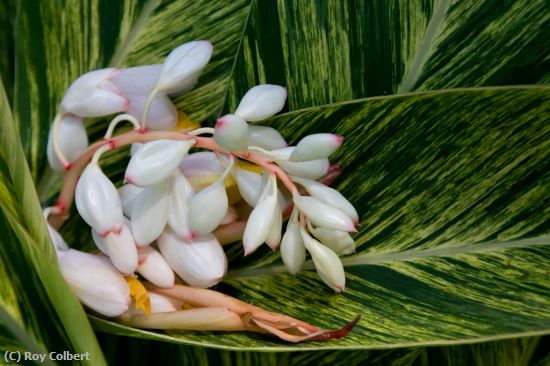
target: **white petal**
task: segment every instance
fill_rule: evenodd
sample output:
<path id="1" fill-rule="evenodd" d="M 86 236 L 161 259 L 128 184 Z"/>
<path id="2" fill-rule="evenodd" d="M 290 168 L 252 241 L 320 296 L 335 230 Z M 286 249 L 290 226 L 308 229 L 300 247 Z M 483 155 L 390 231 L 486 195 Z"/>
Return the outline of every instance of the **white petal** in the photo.
<path id="1" fill-rule="evenodd" d="M 215 237 L 211 234 L 203 234 L 191 242 L 184 241 L 178 238 L 170 232 L 164 232 L 158 240 L 159 248 L 162 254 L 175 272 L 188 284 L 195 287 L 210 287 L 216 284 L 222 279 L 226 272 L 227 268 L 227 259 L 222 247 Z"/>
<path id="2" fill-rule="evenodd" d="M 248 146 L 248 123 L 239 117 L 234 115 L 228 114 L 218 119 L 216 123 L 214 137 L 217 144 L 227 151 L 231 151 L 242 152 L 246 150 Z"/>
<path id="3" fill-rule="evenodd" d="M 58 231 L 53 228 L 50 224 L 46 222 L 48 231 L 55 249 L 57 251 L 65 251 L 69 250 L 69 248 L 62 236 L 60 235 Z"/>
<path id="4" fill-rule="evenodd" d="M 175 299 L 169 298 L 165 296 L 154 293 L 149 291 L 148 293 L 150 301 L 151 307 L 151 313 L 159 313 L 177 311 L 182 310 L 182 302 Z"/>
<path id="5" fill-rule="evenodd" d="M 343 141 L 343 137 L 337 135 L 326 133 L 309 135 L 300 140 L 295 149 L 290 157 L 290 161 L 298 162 L 322 159 L 327 158 L 340 147 Z"/>
<path id="6" fill-rule="evenodd" d="M 273 128 L 265 126 L 253 125 L 248 125 L 249 137 L 249 146 L 256 146 L 268 150 L 283 148 L 289 146 L 285 140 L 278 131 Z"/>
<path id="7" fill-rule="evenodd" d="M 59 264 L 61 272 L 76 296 L 86 305 L 97 312 L 109 317 L 117 316 L 127 311 L 130 305 L 130 292 L 126 282 L 123 277 L 108 260 L 107 258 L 70 249 L 62 256 L 59 257 Z"/>
<path id="8" fill-rule="evenodd" d="M 353 205 L 339 192 L 334 189 L 316 181 L 298 178 L 293 178 L 293 180 L 303 186 L 310 195 L 329 205 L 333 206 L 339 209 L 351 218 L 354 224 L 358 224 L 359 220 L 358 214 Z"/>
<path id="9" fill-rule="evenodd" d="M 201 234 L 210 233 L 220 225 L 224 218 L 228 209 L 228 199 L 224 184 L 221 181 L 217 181 L 195 194 L 189 201 L 189 226 L 194 234 Z"/>
<path id="10" fill-rule="evenodd" d="M 251 88 L 244 96 L 241 100 L 235 114 L 247 121 L 253 122 L 263 120 L 274 115 L 283 109 L 286 100 L 287 94 L 286 88 L 277 85 L 263 84 Z"/>
<path id="11" fill-rule="evenodd" d="M 58 139 L 61 150 L 65 156 L 66 159 L 70 162 L 77 158 L 79 154 L 83 152 L 88 146 L 88 139 L 82 118 L 74 115 L 68 114 L 63 117 L 60 123 Z M 48 161 L 53 170 L 59 172 L 63 172 L 66 170 L 59 160 L 53 148 L 52 133 L 53 130 L 51 129 L 48 137 L 47 150 L 47 155 Z"/>
<path id="12" fill-rule="evenodd" d="M 159 287 L 166 288 L 170 288 L 174 286 L 175 278 L 174 273 L 162 255 L 156 250 L 149 246 L 138 249 L 138 265 L 137 272 L 150 282 Z"/>
<path id="13" fill-rule="evenodd" d="M 320 242 L 333 250 L 336 254 L 340 255 L 345 254 L 343 255 L 351 254 L 355 253 L 355 243 L 350 234 L 344 231 L 327 229 L 320 227 L 313 229 L 313 227 L 310 231 Z"/>
<path id="14" fill-rule="evenodd" d="M 313 224 L 329 229 L 342 230 L 342 231 L 355 232 L 356 230 L 352 220 L 344 213 L 340 210 L 332 206 L 328 205 L 313 197 L 294 195 L 293 200 L 297 208 L 301 211 L 310 219 Z"/>
<path id="15" fill-rule="evenodd" d="M 189 200 L 194 194 L 193 188 L 180 171 L 176 170 L 176 172 L 170 195 L 168 223 L 172 230 L 181 238 L 188 240 L 192 239 L 193 235 L 189 226 Z"/>
<path id="16" fill-rule="evenodd" d="M 133 155 L 144 146 L 144 143 L 132 143 L 130 153 L 132 157 Z"/>
<path id="17" fill-rule="evenodd" d="M 169 93 L 188 88 L 196 82 L 198 76 L 204 67 L 206 66 L 212 55 L 213 47 L 211 43 L 207 41 L 194 41 L 183 44 L 172 51 L 168 56 L 163 64 L 157 84 L 158 91 Z"/>
<path id="18" fill-rule="evenodd" d="M 294 162 L 279 160 L 276 161 L 279 166 L 291 175 L 298 177 L 315 180 L 320 178 L 324 176 L 328 173 L 330 166 L 328 159 L 322 159 L 320 160 L 315 160 L 300 162 Z"/>
<path id="19" fill-rule="evenodd" d="M 123 212 L 126 217 L 131 217 L 131 212 L 136 198 L 143 189 L 143 188 L 130 184 L 125 184 L 118 188 L 117 191 L 119 195 L 122 204 Z"/>
<path id="20" fill-rule="evenodd" d="M 269 155 L 269 157 L 275 160 L 288 160 L 290 157 L 295 148 L 295 146 L 286 146 L 288 147 L 284 147 L 272 150 Z"/>
<path id="21" fill-rule="evenodd" d="M 143 95 L 146 97 L 152 92 L 156 85 L 163 64 L 153 64 L 151 65 L 147 65 L 127 68 L 110 78 L 110 79 L 120 90 L 124 96 L 130 99 L 138 95 Z"/>
<path id="22" fill-rule="evenodd" d="M 131 230 L 137 246 L 141 247 L 148 245 L 156 239 L 162 232 L 167 224 L 171 183 L 171 178 L 158 184 L 144 188 L 135 200 L 131 215 Z"/>
<path id="23" fill-rule="evenodd" d="M 306 250 L 301 237 L 299 223 L 295 222 L 289 222 L 287 225 L 286 231 L 282 239 L 280 247 L 280 251 L 282 259 L 289 272 L 295 276 L 301 269 L 306 257 Z"/>
<path id="24" fill-rule="evenodd" d="M 300 227 L 300 233 L 304 244 L 306 248 L 311 255 L 317 271 L 320 277 L 326 284 L 337 292 L 342 292 L 345 287 L 345 275 L 342 263 L 337 255 L 331 250 L 314 239 L 307 233 L 303 227 Z"/>
<path id="25" fill-rule="evenodd" d="M 110 258 L 114 266 L 121 272 L 127 274 L 133 274 L 138 265 L 138 255 L 134 239 L 127 225 L 124 223 L 120 233 L 111 232 L 105 237 L 100 236 L 93 228 L 92 231 L 92 237 L 98 248 Z"/>
<path id="26" fill-rule="evenodd" d="M 195 143 L 194 139 L 185 141 L 167 140 L 158 140 L 147 143 L 132 156 L 125 173 L 125 180 L 129 183 L 142 187 L 158 183 L 168 178 L 179 165 L 182 159 L 191 147 Z"/>
<path id="27" fill-rule="evenodd" d="M 260 174 L 243 169 L 239 168 L 234 168 L 232 171 L 233 176 L 236 180 L 239 191 L 242 197 L 250 206 L 255 207 L 258 199 L 260 195 L 262 186 L 262 177 Z"/>
<path id="28" fill-rule="evenodd" d="M 63 113 L 71 113 L 83 117 L 98 117 L 112 114 L 126 110 L 128 106 L 128 102 L 125 98 L 113 91 L 109 85 L 102 89 L 102 83 L 120 71 L 116 69 L 112 68 L 89 72 L 81 76 L 71 84 L 60 105 L 60 111 Z"/>
<path id="29" fill-rule="evenodd" d="M 182 160 L 179 167 L 183 174 L 187 177 L 196 176 L 194 175 L 202 174 L 206 171 L 211 172 L 212 175 L 220 175 L 224 172 L 224 168 L 221 164 L 217 158 L 215 153 L 211 152 L 205 152 L 204 151 L 190 154 L 185 156 Z"/>
<path id="30" fill-rule="evenodd" d="M 274 222 L 277 208 L 277 196 L 276 192 L 271 191 L 270 194 L 265 196 L 265 199 L 261 199 L 251 213 L 247 222 L 243 236 L 243 246 L 245 255 L 251 254 L 253 252 L 263 243 L 267 240 Z M 270 180 L 275 178 L 270 177 Z"/>
<path id="31" fill-rule="evenodd" d="M 282 215 L 282 211 L 280 206 L 277 202 L 274 215 L 274 219 L 269 235 L 266 240 L 266 244 L 274 251 L 278 248 L 281 242 L 282 230 L 282 222 L 283 224 Z"/>
<path id="32" fill-rule="evenodd" d="M 170 130 L 176 126 L 178 118 L 177 109 L 171 100 L 164 94 L 159 94 L 154 97 L 149 109 L 147 120 L 147 127 L 152 130 Z M 130 102 L 128 112 L 140 120 L 142 119 L 144 108 L 147 100 L 147 96 L 130 98 Z"/>
<path id="33" fill-rule="evenodd" d="M 75 192 L 75 201 L 77 209 L 84 220 L 93 228 L 103 236 L 112 231 L 118 232 L 122 229 L 123 217 L 122 205 L 117 191 L 114 185 L 103 173 L 97 164 L 89 164 L 84 171 L 78 181 Z"/>

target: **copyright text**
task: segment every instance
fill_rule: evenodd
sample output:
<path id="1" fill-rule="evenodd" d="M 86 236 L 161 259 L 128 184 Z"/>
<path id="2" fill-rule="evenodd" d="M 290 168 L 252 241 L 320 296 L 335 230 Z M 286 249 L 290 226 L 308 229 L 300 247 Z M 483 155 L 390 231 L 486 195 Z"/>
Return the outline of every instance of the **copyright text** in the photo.
<path id="1" fill-rule="evenodd" d="M 9 363 L 20 363 L 26 361 L 33 361 L 42 363 L 47 360 L 52 361 L 80 361 L 84 360 L 88 361 L 90 360 L 90 356 L 89 352 L 83 353 L 72 353 L 68 351 L 58 352 L 41 353 L 37 353 L 17 351 L 5 351 L 3 354 L 4 362 Z"/>

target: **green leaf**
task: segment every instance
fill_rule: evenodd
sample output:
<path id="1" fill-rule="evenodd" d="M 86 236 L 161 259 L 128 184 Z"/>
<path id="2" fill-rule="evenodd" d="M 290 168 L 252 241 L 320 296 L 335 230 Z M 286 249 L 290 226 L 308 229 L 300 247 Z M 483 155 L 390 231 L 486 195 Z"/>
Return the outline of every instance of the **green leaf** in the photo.
<path id="1" fill-rule="evenodd" d="M 526 87 L 445 91 L 377 98 L 301 110 L 276 117 L 268 124 L 278 129 L 293 143 L 304 135 L 321 131 L 330 131 L 345 136 L 345 143 L 333 160 L 345 168 L 336 186 L 357 208 L 363 219 L 356 237 L 357 254 L 344 258 L 347 274 L 347 290 L 336 296 L 320 280 L 309 262 L 305 271 L 296 277 L 287 274 L 277 254 L 268 254 L 266 249 L 242 260 L 242 248 L 238 244 L 230 249 L 233 269 L 219 289 L 248 302 L 310 322 L 324 328 L 339 327 L 359 312 L 364 317 L 354 331 L 342 340 L 288 345 L 257 335 L 197 333 L 170 331 L 160 333 L 136 330 L 95 318 L 94 325 L 98 330 L 152 339 L 238 350 L 244 347 L 248 350 L 377 349 L 433 345 L 451 345 L 546 334 L 550 333 L 550 285 L 547 280 L 550 263 L 550 204 L 549 117 L 550 87 Z"/>
<path id="2" fill-rule="evenodd" d="M 57 269 L 56 260 L 34 187 L 16 131 L 10 107 L 0 83 L 0 117 L 2 121 L 0 125 L 0 235 L 2 242 L 0 249 L 0 276 L 5 279 L 0 284 L 0 319 L 1 331 L 0 336 L 13 340 L 14 344 L 32 352 L 59 351 L 67 350 L 76 353 L 90 352 L 90 364 L 105 364 L 103 356 L 86 316 L 78 301 L 74 296 Z"/>
<path id="3" fill-rule="evenodd" d="M 31 1 L 20 2 L 20 19 L 16 25 L 17 41 L 17 66 L 15 102 L 15 116 L 26 156 L 34 179 L 38 181 L 47 165 L 46 154 L 47 135 L 58 105 L 68 86 L 80 75 L 92 70 L 109 66 L 138 66 L 146 64 L 161 63 L 171 50 L 185 42 L 197 39 L 209 39 L 215 46 L 213 58 L 201 76 L 197 88 L 177 99 L 177 106 L 185 111 L 193 120 L 200 121 L 222 106 L 236 53 L 249 8 L 249 0 L 230 1 L 223 4 L 206 0 L 166 1 L 153 0 L 145 1 L 110 1 L 86 0 L 63 2 L 49 1 L 36 3 Z M 106 129 L 105 121 L 99 121 L 102 126 L 91 126 L 91 130 Z"/>
<path id="4" fill-rule="evenodd" d="M 546 25 L 550 19 L 546 0 L 524 0 L 510 1 L 446 0 L 326 1 L 260 0 L 255 3 L 238 58 L 227 107 L 232 112 L 247 89 L 260 83 L 273 83 L 288 87 L 288 106 L 290 110 L 372 96 L 422 90 L 499 85 L 550 83 L 548 51 L 550 47 L 550 31 Z"/>
<path id="5" fill-rule="evenodd" d="M 219 113 L 223 104 L 230 111 L 249 87 L 261 81 L 287 85 L 291 113 L 270 121 L 292 141 L 316 131 L 344 133 L 347 144 L 334 160 L 347 168 L 337 184 L 367 218 L 358 236 L 359 254 L 349 258 L 348 292 L 338 296 L 331 294 L 311 270 L 293 278 L 285 273 L 278 258 L 264 250 L 243 260 L 238 244 L 229 250 L 235 272 L 219 289 L 268 308 L 301 317 L 320 326 L 337 327 L 360 311 L 365 317 L 351 336 L 341 341 L 290 346 L 257 335 L 139 331 L 94 318 L 95 328 L 117 334 L 227 349 L 286 350 L 392 348 L 406 345 L 453 344 L 548 333 L 548 317 L 542 310 L 549 305 L 547 280 L 548 256 L 548 163 L 543 156 L 548 147 L 547 110 L 548 89 L 498 89 L 445 92 L 377 98 L 297 111 L 305 107 L 412 90 L 550 82 L 546 52 L 549 48 L 548 17 L 543 0 L 496 1 L 328 1 L 306 2 L 256 0 L 251 1 L 119 1 L 89 0 L 63 2 L 18 2 L 15 107 L 16 122 L 34 181 L 44 180 L 46 137 L 54 111 L 69 83 L 83 72 L 110 65 L 132 66 L 161 61 L 174 46 L 195 38 L 210 38 L 216 47 L 214 57 L 196 90 L 176 101 L 196 121 Z M 75 245 L 90 246 L 89 229 L 76 215 L 63 229 L 67 239 Z M 426 358 L 413 348 L 387 357 L 396 363 Z M 108 175 L 121 173 L 124 152 L 109 156 Z M 90 121 L 89 130 L 96 139 L 105 127 L 104 121 Z M 30 271 L 44 264 L 22 259 Z M 27 239 L 21 233 L 7 248 Z M 0 197 L 12 205 L 8 194 Z"/>
<path id="6" fill-rule="evenodd" d="M 8 0 L 0 2 L 0 24 L 3 30 L 0 34 L 0 48 L 3 53 L 3 57 L 0 57 L 0 76 L 4 86 L 4 90 L 9 101 L 12 102 L 13 98 L 14 78 L 14 54 L 15 50 L 14 39 L 14 23 L 16 11 L 16 4 L 14 0 Z"/>
<path id="7" fill-rule="evenodd" d="M 161 342 L 99 334 L 99 338 L 107 358 L 114 364 L 125 362 L 129 364 L 187 364 L 194 363 L 241 366 L 250 365 L 318 365 L 322 366 L 335 365 L 397 365 L 401 366 L 412 365 L 446 365 L 450 366 L 473 365 L 525 366 L 530 365 L 544 357 L 537 354 L 537 349 L 544 350 L 544 338 L 523 338 L 470 345 L 443 347 L 418 347 L 392 350 L 346 351 L 284 352 L 279 353 L 261 352 L 237 352 L 185 346 Z"/>

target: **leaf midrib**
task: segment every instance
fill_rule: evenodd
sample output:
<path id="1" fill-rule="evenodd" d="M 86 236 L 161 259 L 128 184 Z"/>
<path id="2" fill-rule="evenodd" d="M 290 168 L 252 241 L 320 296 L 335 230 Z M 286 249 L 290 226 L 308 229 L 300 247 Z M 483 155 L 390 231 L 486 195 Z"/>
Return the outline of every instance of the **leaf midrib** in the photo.
<path id="1" fill-rule="evenodd" d="M 411 249 L 398 252 L 371 253 L 367 252 L 343 258 L 342 261 L 345 267 L 380 264 L 428 258 L 447 257 L 455 255 L 480 253 L 521 248 L 541 246 L 550 246 L 550 235 L 542 235 L 536 237 L 507 241 L 496 241 L 462 245 L 460 246 L 448 246 L 425 249 Z M 255 268 L 246 268 L 228 272 L 226 280 L 239 278 L 282 273 L 286 273 L 288 269 L 283 265 L 272 265 Z M 303 270 L 311 270 L 315 269 L 314 263 L 310 260 L 303 265 Z"/>
<path id="2" fill-rule="evenodd" d="M 435 10 L 426 30 L 423 38 L 417 47 L 409 70 L 407 71 L 397 89 L 398 94 L 409 92 L 411 91 L 418 80 L 425 65 L 428 59 L 435 40 L 450 5 L 450 0 L 442 0 Z"/>

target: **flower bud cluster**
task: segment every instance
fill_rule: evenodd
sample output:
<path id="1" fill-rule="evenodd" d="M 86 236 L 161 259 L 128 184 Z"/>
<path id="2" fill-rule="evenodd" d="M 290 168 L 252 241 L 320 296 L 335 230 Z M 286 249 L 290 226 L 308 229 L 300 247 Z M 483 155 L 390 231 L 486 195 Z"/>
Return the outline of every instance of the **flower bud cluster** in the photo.
<path id="1" fill-rule="evenodd" d="M 217 284 L 227 273 L 227 259 L 221 243 L 237 236 L 241 236 L 245 255 L 253 254 L 264 242 L 272 250 L 280 249 L 283 262 L 293 275 L 300 271 L 309 252 L 320 278 L 337 293 L 345 288 L 345 275 L 339 256 L 354 253 L 355 245 L 349 233 L 354 232 L 359 220 L 357 211 L 340 193 L 318 181 L 329 173 L 330 163 L 328 159 L 342 144 L 342 137 L 325 133 L 308 135 L 291 147 L 275 128 L 252 124 L 270 117 L 281 111 L 286 102 L 287 90 L 281 86 L 265 84 L 251 88 L 243 97 L 234 113 L 218 118 L 214 128 L 202 128 L 187 133 L 164 132 L 157 138 L 127 140 L 133 144 L 123 183 L 117 189 L 98 164 L 101 154 L 116 146 L 108 141 L 97 150 L 76 184 L 75 201 L 78 212 L 91 229 L 93 239 L 101 254 L 91 254 L 69 249 L 57 231 L 48 227 L 59 257 L 62 272 L 82 302 L 97 312 L 107 316 L 116 316 L 130 310 L 130 294 L 124 278 L 139 275 L 158 287 L 169 288 L 175 285 L 176 275 L 190 286 L 207 288 Z M 88 144 L 82 118 L 125 112 L 135 117 L 142 128 L 170 130 L 176 122 L 177 112 L 168 95 L 187 91 L 196 84 L 200 73 L 211 57 L 212 45 L 204 40 L 185 44 L 175 49 L 162 65 L 151 65 L 125 69 L 108 69 L 91 72 L 80 77 L 69 88 L 59 107 L 60 117 L 49 136 L 48 155 L 52 168 L 59 171 L 67 168 L 62 159 L 76 160 Z M 171 308 L 158 299 L 158 309 Z M 213 151 L 193 151 L 194 146 Z M 213 138 L 198 136 L 204 133 L 212 134 Z M 290 212 L 290 218 L 285 228 L 284 222 Z M 142 129 L 143 135 L 155 133 Z"/>

